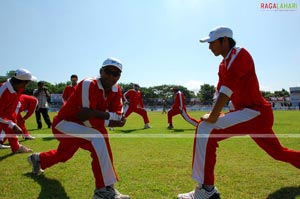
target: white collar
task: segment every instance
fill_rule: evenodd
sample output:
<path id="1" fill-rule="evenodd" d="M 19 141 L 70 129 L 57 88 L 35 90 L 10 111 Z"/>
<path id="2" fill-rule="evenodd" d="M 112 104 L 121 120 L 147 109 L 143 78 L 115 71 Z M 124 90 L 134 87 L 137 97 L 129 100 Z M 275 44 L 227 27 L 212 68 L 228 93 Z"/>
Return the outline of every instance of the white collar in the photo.
<path id="1" fill-rule="evenodd" d="M 8 79 L 5 84 L 6 84 L 6 85 L 8 89 L 11 93 L 16 93 L 16 92 L 13 87 L 11 83 L 10 84 L 10 79 Z"/>

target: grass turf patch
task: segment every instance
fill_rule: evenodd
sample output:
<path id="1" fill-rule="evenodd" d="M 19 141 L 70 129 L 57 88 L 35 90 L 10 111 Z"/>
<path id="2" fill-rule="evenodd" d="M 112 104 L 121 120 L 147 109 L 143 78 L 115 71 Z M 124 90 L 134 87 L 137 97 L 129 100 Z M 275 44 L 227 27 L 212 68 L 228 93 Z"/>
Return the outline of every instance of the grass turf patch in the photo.
<path id="1" fill-rule="evenodd" d="M 191 169 L 194 127 L 187 123 L 179 116 L 174 117 L 174 130 L 167 130 L 167 116 L 158 112 L 149 112 L 151 129 L 143 129 L 143 119 L 134 113 L 129 117 L 125 126 L 121 128 L 116 128 L 112 131 L 108 129 L 110 136 L 110 141 L 114 157 L 114 162 L 120 181 L 115 185 L 121 193 L 128 194 L 134 199 L 162 198 L 160 199 L 175 198 L 178 193 L 191 191 L 196 184 L 191 178 Z M 274 160 L 258 147 L 248 136 L 232 138 L 220 142 L 217 151 L 217 162 L 215 170 L 216 184 L 223 198 L 238 199 L 242 198 L 249 199 L 278 199 L 300 198 L 300 185 L 299 170 L 288 164 Z M 89 152 L 80 149 L 68 162 L 58 164 L 46 170 L 44 175 L 36 176 L 31 175 L 31 169 L 26 159 L 29 154 L 20 154 L 12 155 L 10 150 L 0 150 L 1 175 L 0 180 L 1 199 L 19 198 L 26 199 L 38 198 L 43 199 L 57 198 L 62 199 L 72 198 L 76 199 L 91 198 L 94 190 L 94 181 L 91 169 L 91 160 Z M 299 120 L 300 111 L 275 111 L 274 131 L 279 135 L 280 142 L 286 147 L 300 150 L 299 138 L 300 128 Z M 46 151 L 57 148 L 58 141 L 52 138 L 51 130 L 46 128 L 36 130 L 35 118 L 31 117 L 26 123 L 27 127 L 32 135 L 36 136 L 37 140 L 25 141 L 20 138 L 21 144 L 33 148 L 35 152 Z M 190 113 L 193 117 L 198 118 L 205 113 L 196 111 Z M 53 119 L 54 112 L 51 116 Z"/>

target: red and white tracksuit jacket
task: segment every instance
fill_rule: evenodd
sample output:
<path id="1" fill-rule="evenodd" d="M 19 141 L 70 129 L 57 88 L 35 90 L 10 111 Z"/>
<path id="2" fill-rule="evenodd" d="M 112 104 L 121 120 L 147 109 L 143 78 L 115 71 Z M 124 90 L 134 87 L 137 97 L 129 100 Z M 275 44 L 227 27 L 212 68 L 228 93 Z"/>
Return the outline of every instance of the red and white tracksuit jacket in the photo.
<path id="1" fill-rule="evenodd" d="M 168 112 L 168 123 L 171 124 L 172 124 L 172 117 L 176 115 L 181 114 L 181 115 L 186 121 L 194 126 L 197 126 L 198 122 L 200 122 L 193 118 L 187 113 L 185 103 L 185 99 L 183 94 L 181 91 L 177 91 L 174 98 L 174 102 L 169 111 Z"/>
<path id="2" fill-rule="evenodd" d="M 20 89 L 17 93 L 14 89 L 8 79 L 7 81 L 1 84 L 0 85 L 0 129 L 1 129 L 6 132 L 6 136 L 11 147 L 12 152 L 16 152 L 19 149 L 20 145 L 18 141 L 18 138 L 14 133 L 12 129 L 17 122 L 17 116 L 16 112 L 17 106 L 20 100 L 20 97 L 24 89 Z"/>
<path id="3" fill-rule="evenodd" d="M 29 135 L 29 133 L 25 125 L 25 120 L 29 118 L 34 112 L 36 108 L 37 104 L 37 100 L 35 97 L 23 94 L 20 96 L 20 100 L 15 111 L 16 111 L 17 119 L 17 125 L 22 129 L 24 136 Z M 4 143 L 6 139 L 4 129 L 1 133 L 2 128 L 0 131 L 0 141 L 2 141 Z M 26 111 L 26 114 L 23 116 L 20 114 L 25 111 Z M 14 134 L 13 136 L 15 136 Z"/>
<path id="4" fill-rule="evenodd" d="M 46 152 L 40 153 L 41 169 L 45 169 L 57 163 L 69 160 L 79 148 L 90 151 L 92 159 L 92 168 L 95 179 L 96 188 L 100 188 L 117 183 L 117 177 L 113 163 L 113 158 L 108 137 L 107 131 L 105 127 L 105 122 L 103 119 L 93 118 L 84 122 L 79 121 L 76 117 L 76 115 L 82 107 L 105 111 L 114 112 L 121 115 L 122 107 L 122 93 L 119 85 L 114 85 L 112 89 L 109 93 L 105 93 L 102 85 L 99 79 L 85 79 L 78 84 L 77 88 L 71 96 L 69 100 L 65 103 L 58 113 L 58 115 L 54 117 L 52 128 L 55 137 L 60 141 L 57 149 Z"/>
<path id="5" fill-rule="evenodd" d="M 289 163 L 300 169 L 300 151 L 291 150 L 282 146 L 273 131 L 272 128 L 274 118 L 271 105 L 262 97 L 259 89 L 259 85 L 255 71 L 254 63 L 250 54 L 243 48 L 233 48 L 228 54 L 226 58 L 221 61 L 219 68 L 219 81 L 217 87 L 217 91 L 225 94 L 230 97 L 234 110 L 224 115 L 219 117 L 216 123 L 199 122 L 195 135 L 193 161 L 193 169 L 192 176 L 199 184 L 214 185 L 214 168 L 216 161 L 216 149 L 218 146 L 218 142 L 233 136 L 248 135 L 265 151 L 272 157 L 277 160 L 283 161 Z"/>
<path id="6" fill-rule="evenodd" d="M 70 97 L 71 95 L 75 90 L 77 86 L 77 85 L 75 86 L 69 85 L 67 86 L 66 86 L 63 92 L 62 98 L 64 103 L 66 103 L 66 102 Z"/>
<path id="7" fill-rule="evenodd" d="M 144 108 L 144 104 L 142 99 L 142 95 L 141 91 L 136 91 L 135 89 L 131 89 L 129 90 L 123 94 L 123 99 L 124 97 L 125 102 L 129 102 L 129 106 L 127 106 L 124 110 L 124 115 L 126 118 L 133 112 L 134 112 L 142 116 L 145 124 L 149 123 L 149 119 L 147 113 L 147 112 Z"/>

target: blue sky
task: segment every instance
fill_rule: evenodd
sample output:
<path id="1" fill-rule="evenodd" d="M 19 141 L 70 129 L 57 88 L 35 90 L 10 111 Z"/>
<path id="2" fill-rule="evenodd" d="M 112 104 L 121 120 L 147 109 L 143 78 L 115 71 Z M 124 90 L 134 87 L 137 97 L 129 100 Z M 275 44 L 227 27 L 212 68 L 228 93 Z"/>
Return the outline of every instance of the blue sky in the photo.
<path id="1" fill-rule="evenodd" d="M 215 57 L 208 48 L 208 44 L 199 43 L 199 39 L 208 35 L 209 31 L 216 26 L 223 25 L 232 28 L 237 45 L 244 47 L 251 53 L 255 62 L 257 74 L 260 82 L 261 90 L 270 91 L 285 89 L 300 85 L 300 0 L 290 1 L 267 1 L 275 3 L 295 3 L 298 8 L 290 10 L 261 9 L 260 5 L 266 1 L 252 1 L 216 0 L 123 0 L 0 0 L 0 75 L 4 75 L 8 71 L 23 67 L 29 69 L 38 79 L 54 83 L 66 82 L 73 73 L 78 74 L 79 78 L 92 77 L 97 76 L 102 62 L 108 57 L 116 57 L 123 61 L 124 69 L 120 82 L 124 83 L 137 82 L 143 87 L 154 86 L 164 84 L 176 84 L 185 86 L 192 90 L 198 89 L 203 83 L 215 85 L 218 79 L 217 74 L 219 63 L 223 57 Z"/>

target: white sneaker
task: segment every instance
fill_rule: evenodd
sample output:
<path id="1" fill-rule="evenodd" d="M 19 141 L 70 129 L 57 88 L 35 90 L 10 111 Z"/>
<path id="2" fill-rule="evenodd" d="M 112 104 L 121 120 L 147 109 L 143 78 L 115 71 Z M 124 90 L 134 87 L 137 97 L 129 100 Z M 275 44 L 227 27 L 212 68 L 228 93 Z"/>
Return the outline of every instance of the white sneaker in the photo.
<path id="1" fill-rule="evenodd" d="M 33 153 L 32 155 L 28 156 L 28 159 L 27 159 L 29 163 L 32 167 L 32 173 L 36 175 L 38 175 L 44 172 L 45 171 L 41 169 L 39 154 L 40 153 Z"/>
<path id="2" fill-rule="evenodd" d="M 12 148 L 8 145 L 6 145 L 0 144 L 0 149 L 9 149 Z"/>
<path id="3" fill-rule="evenodd" d="M 34 136 L 28 135 L 23 135 L 23 137 L 22 135 L 23 139 L 28 140 L 34 140 L 36 138 Z"/>
<path id="4" fill-rule="evenodd" d="M 146 123 L 144 126 L 144 129 L 152 128 L 151 127 L 149 124 L 150 123 Z"/>
<path id="5" fill-rule="evenodd" d="M 100 189 L 97 189 L 94 191 L 94 195 L 92 199 L 129 199 L 131 198 L 127 195 L 123 195 L 119 192 L 112 186 L 108 186 Z"/>
<path id="6" fill-rule="evenodd" d="M 192 191 L 188 193 L 180 194 L 177 197 L 177 199 L 221 199 L 219 194 L 216 188 L 216 186 L 212 191 L 208 191 L 200 187 L 196 187 L 195 190 Z"/>
<path id="7" fill-rule="evenodd" d="M 22 145 L 20 145 L 19 148 L 15 153 L 26 153 L 33 152 L 33 150 L 29 148 Z"/>

